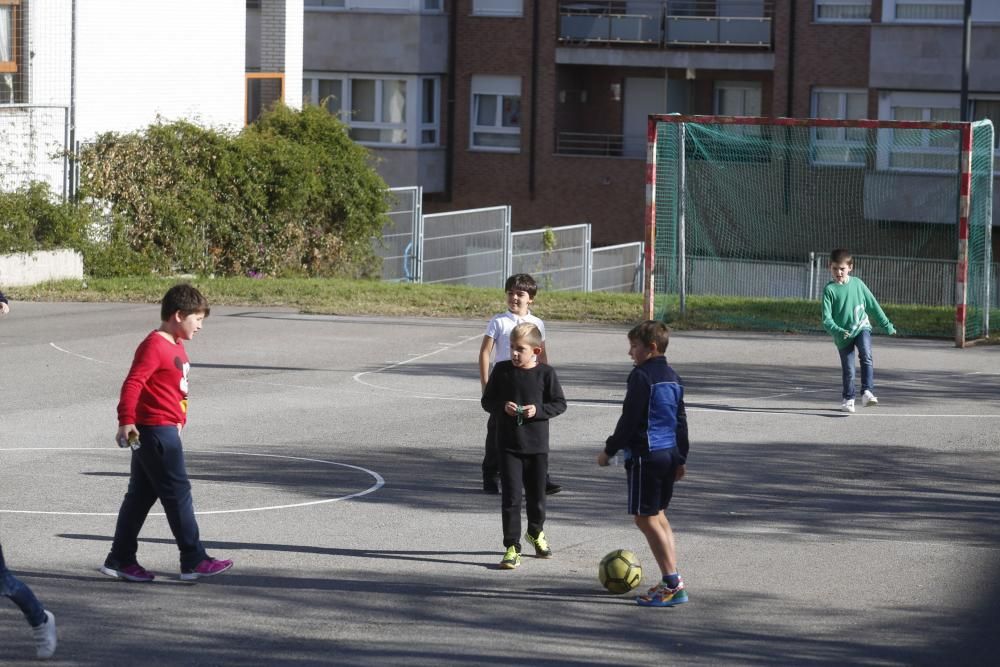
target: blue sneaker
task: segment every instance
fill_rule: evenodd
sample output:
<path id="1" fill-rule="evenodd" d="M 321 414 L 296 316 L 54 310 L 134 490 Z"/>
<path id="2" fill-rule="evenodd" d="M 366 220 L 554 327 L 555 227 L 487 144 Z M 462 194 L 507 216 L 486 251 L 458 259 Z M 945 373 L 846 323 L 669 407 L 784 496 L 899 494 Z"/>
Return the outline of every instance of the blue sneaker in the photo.
<path id="1" fill-rule="evenodd" d="M 681 581 L 676 588 L 670 588 L 661 582 L 653 587 L 644 595 L 637 596 L 636 601 L 639 606 L 654 607 L 669 607 L 688 602 L 688 596 Z"/>

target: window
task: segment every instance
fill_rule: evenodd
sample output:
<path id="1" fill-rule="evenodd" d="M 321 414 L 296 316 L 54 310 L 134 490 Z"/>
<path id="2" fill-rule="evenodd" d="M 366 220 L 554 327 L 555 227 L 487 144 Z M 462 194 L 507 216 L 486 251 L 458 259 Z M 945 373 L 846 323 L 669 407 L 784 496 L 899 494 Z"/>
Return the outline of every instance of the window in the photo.
<path id="1" fill-rule="evenodd" d="M 523 15 L 523 0 L 473 0 L 473 9 L 472 14 L 479 16 L 514 16 L 518 17 Z"/>
<path id="2" fill-rule="evenodd" d="M 23 74 L 23 50 L 21 46 L 21 0 L 0 0 L 0 104 L 22 102 L 20 98 L 21 78 Z"/>
<path id="3" fill-rule="evenodd" d="M 879 146 L 880 150 L 879 167 L 915 171 L 956 171 L 958 166 L 959 132 L 955 130 L 892 129 L 880 131 Z M 894 92 L 880 96 L 880 118 L 892 120 L 925 121 L 959 121 L 959 95 L 950 93 L 928 93 Z"/>
<path id="4" fill-rule="evenodd" d="M 438 144 L 440 119 L 440 106 L 439 101 L 440 81 L 437 77 L 390 76 L 372 78 L 368 75 L 336 74 L 307 74 L 303 81 L 303 96 L 306 101 L 322 105 L 348 125 L 351 138 L 362 144 L 389 146 L 433 146 Z"/>
<path id="5" fill-rule="evenodd" d="M 520 92 L 521 84 L 520 77 L 488 76 L 472 76 L 472 98 L 470 146 L 475 149 L 512 152 L 520 151 Z"/>
<path id="6" fill-rule="evenodd" d="M 988 119 L 992 121 L 994 126 L 994 148 L 996 152 L 1000 153 L 1000 97 L 992 98 L 977 98 L 969 100 L 970 106 L 970 118 L 973 120 L 979 120 Z"/>
<path id="7" fill-rule="evenodd" d="M 715 82 L 714 111 L 717 115 L 732 116 L 762 116 L 761 95 L 761 84 L 757 82 Z M 761 125 L 745 125 L 743 126 L 732 126 L 728 131 L 746 135 L 759 135 L 761 131 Z"/>
<path id="8" fill-rule="evenodd" d="M 864 165 L 866 161 L 865 148 L 867 141 L 867 130 L 863 128 L 817 127 L 812 130 L 812 159 L 816 164 L 847 165 Z M 828 89 L 816 88 L 812 95 L 812 117 L 817 118 L 842 119 L 861 119 L 867 117 L 867 91 L 851 89 Z"/>
<path id="9" fill-rule="evenodd" d="M 869 21 L 871 14 L 871 0 L 815 0 L 815 19 L 820 22 Z"/>
<path id="10" fill-rule="evenodd" d="M 307 10 L 314 8 L 321 8 L 355 10 L 391 10 L 417 12 L 422 11 L 429 11 L 440 12 L 443 7 L 443 0 L 304 0 L 304 5 Z"/>
<path id="11" fill-rule="evenodd" d="M 923 22 L 932 23 L 949 23 L 962 22 L 964 15 L 964 0 L 883 0 L 883 21 Z M 1000 22 L 1000 4 L 994 0 L 973 0 L 971 17 L 974 21 L 991 22 Z"/>

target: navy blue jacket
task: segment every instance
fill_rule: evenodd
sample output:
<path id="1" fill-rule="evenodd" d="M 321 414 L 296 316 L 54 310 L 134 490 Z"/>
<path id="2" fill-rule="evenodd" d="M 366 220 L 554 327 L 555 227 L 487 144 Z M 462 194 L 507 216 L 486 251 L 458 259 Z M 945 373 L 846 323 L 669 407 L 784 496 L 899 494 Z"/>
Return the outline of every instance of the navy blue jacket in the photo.
<path id="1" fill-rule="evenodd" d="M 685 463 L 689 449 L 688 429 L 684 401 L 684 389 L 681 379 L 668 364 L 665 356 L 657 355 L 634 368 L 628 378 L 626 395 L 623 402 L 623 410 L 613 434 L 607 439 L 604 452 L 610 457 L 620 450 L 625 450 L 628 456 L 637 457 L 659 450 L 677 447 L 681 464 Z"/>

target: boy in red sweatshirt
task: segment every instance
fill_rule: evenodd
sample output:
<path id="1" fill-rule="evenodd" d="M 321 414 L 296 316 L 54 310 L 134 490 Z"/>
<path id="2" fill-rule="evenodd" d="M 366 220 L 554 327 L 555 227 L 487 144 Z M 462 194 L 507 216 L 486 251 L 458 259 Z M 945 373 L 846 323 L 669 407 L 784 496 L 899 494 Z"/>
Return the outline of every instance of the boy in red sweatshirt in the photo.
<path id="1" fill-rule="evenodd" d="M 200 329 L 210 310 L 207 300 L 196 288 L 187 284 L 178 284 L 168 290 L 161 303 L 161 327 L 147 336 L 137 349 L 129 372 L 121 388 L 118 415 L 117 444 L 132 449 L 129 486 L 118 515 L 113 545 L 100 571 L 106 575 L 134 582 L 150 582 L 155 576 L 137 563 L 138 534 L 153 504 L 159 499 L 180 552 L 181 580 L 190 581 L 222 573 L 233 566 L 232 560 L 218 560 L 208 556 L 200 540 L 189 480 L 186 472 L 180 434 L 186 422 L 189 362 L 182 341 L 191 339 Z"/>

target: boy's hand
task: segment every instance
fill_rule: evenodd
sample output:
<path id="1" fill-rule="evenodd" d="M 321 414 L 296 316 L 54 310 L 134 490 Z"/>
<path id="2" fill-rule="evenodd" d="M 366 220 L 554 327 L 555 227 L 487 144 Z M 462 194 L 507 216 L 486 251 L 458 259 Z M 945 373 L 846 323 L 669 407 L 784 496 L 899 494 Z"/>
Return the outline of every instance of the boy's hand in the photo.
<path id="1" fill-rule="evenodd" d="M 132 441 L 138 441 L 139 436 L 139 432 L 134 424 L 127 424 L 119 426 L 115 439 L 116 443 L 120 447 L 128 447 Z"/>
<path id="2" fill-rule="evenodd" d="M 513 402 L 509 401 L 505 403 L 504 408 L 505 413 L 509 416 L 516 416 L 518 409 L 518 405 Z"/>
<path id="3" fill-rule="evenodd" d="M 685 477 L 686 473 L 686 464 L 682 464 L 676 468 L 675 475 L 675 481 L 680 481 Z"/>
<path id="4" fill-rule="evenodd" d="M 8 313 L 10 309 L 8 304 L 4 302 L 0 302 L 0 315 L 4 315 Z"/>
<path id="5" fill-rule="evenodd" d="M 610 463 L 610 458 L 605 451 L 602 450 L 597 457 L 597 464 L 602 467 L 607 467 Z"/>
<path id="6" fill-rule="evenodd" d="M 524 417 L 531 419 L 536 415 L 536 405 L 532 404 L 522 406 L 522 413 Z"/>

